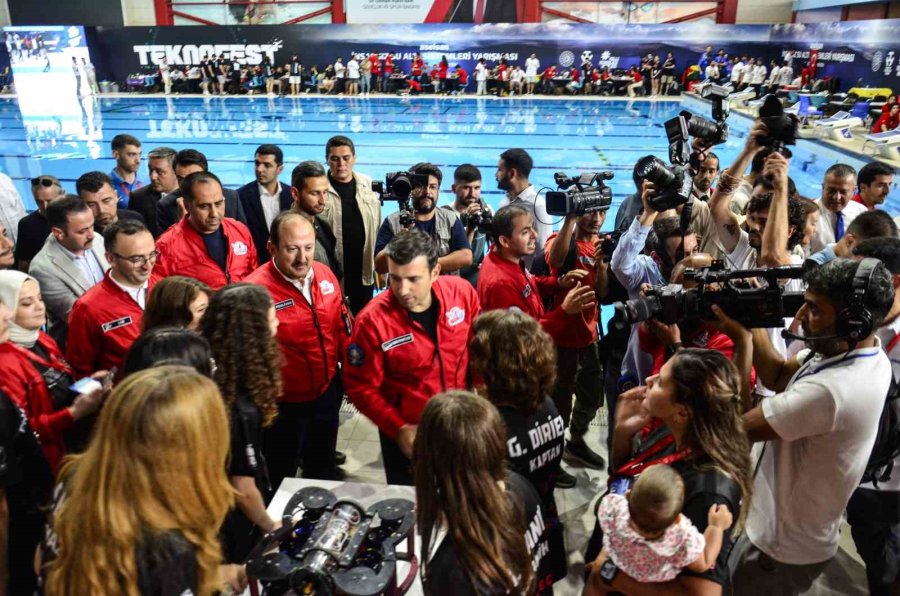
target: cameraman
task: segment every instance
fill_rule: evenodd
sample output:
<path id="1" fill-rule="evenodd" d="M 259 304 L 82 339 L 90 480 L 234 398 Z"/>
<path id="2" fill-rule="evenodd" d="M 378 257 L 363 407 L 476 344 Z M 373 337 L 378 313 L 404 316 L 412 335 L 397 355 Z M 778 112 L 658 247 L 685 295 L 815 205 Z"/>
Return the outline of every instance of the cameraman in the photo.
<path id="1" fill-rule="evenodd" d="M 472 264 L 460 270 L 460 275 L 477 288 L 480 267 L 487 253 L 489 242 L 489 236 L 478 226 L 483 206 L 486 210 L 486 216 L 491 217 L 491 210 L 481 199 L 482 177 L 478 168 L 471 164 L 462 164 L 454 171 L 454 182 L 451 188 L 456 197 L 453 205 L 447 205 L 441 208 L 456 212 L 465 227 L 468 241 L 472 249 L 473 257 Z"/>
<path id="2" fill-rule="evenodd" d="M 809 591 L 837 552 L 843 511 L 864 473 L 875 438 L 877 427 L 891 379 L 891 365 L 875 333 L 894 304 L 893 278 L 881 261 L 837 259 L 806 274 L 805 302 L 798 312 L 808 349 L 787 361 L 775 350 L 765 329 L 748 330 L 720 313 L 727 333 L 734 339 L 738 353 L 750 353 L 761 382 L 778 392 L 744 415 L 744 424 L 751 441 L 763 442 L 752 450 L 756 468 L 754 494 L 744 536 L 738 541 L 730 560 L 736 594 L 800 594 Z"/>
<path id="3" fill-rule="evenodd" d="M 847 507 L 847 518 L 857 550 L 865 563 L 870 592 L 871 596 L 886 596 L 897 593 L 900 588 L 900 455 L 896 455 L 891 463 L 872 466 L 872 458 L 866 471 L 868 476 L 871 467 L 879 481 L 875 483 L 865 478 L 863 482 L 853 493 Z M 897 383 L 900 379 L 900 312 L 900 294 L 897 290 L 900 285 L 900 239 L 892 236 L 860 242 L 853 252 L 859 257 L 877 258 L 882 261 L 891 274 L 895 293 L 894 303 L 876 333 L 891 364 L 895 393 Z M 896 440 L 897 428 L 891 428 L 887 434 L 878 438 L 888 447 Z M 879 463 L 889 461 L 877 443 L 873 455 L 883 456 Z M 900 415 L 900 400 L 894 399 L 891 405 L 895 415 Z M 889 464 L 893 466 L 886 479 L 882 474 Z M 863 218 L 863 213 L 854 223 Z"/>
<path id="4" fill-rule="evenodd" d="M 422 162 L 409 169 L 411 173 L 427 177 L 427 185 L 413 188 L 410 196 L 414 219 L 410 228 L 402 228 L 400 221 L 400 211 L 386 217 L 378 232 L 375 247 L 375 267 L 377 272 L 383 275 L 388 272 L 388 256 L 385 249 L 394 236 L 405 229 L 419 229 L 433 239 L 438 249 L 438 262 L 441 274 L 452 274 L 472 264 L 472 252 L 464 227 L 455 213 L 444 209 L 436 209 L 442 176 L 442 171 L 430 163 Z"/>
<path id="5" fill-rule="evenodd" d="M 571 418 L 570 439 L 565 448 L 564 459 L 577 461 L 587 467 L 600 470 L 605 469 L 606 463 L 601 456 L 589 448 L 583 438 L 603 401 L 603 369 L 600 358 L 598 330 L 599 308 L 592 309 L 567 315 L 560 319 L 561 327 L 549 330 L 557 351 L 557 377 L 552 397 L 567 426 Z M 608 288 L 608 261 L 602 252 L 599 231 L 606 219 L 607 211 L 597 211 L 580 215 L 568 214 L 559 234 L 552 234 L 545 245 L 545 257 L 552 276 L 558 278 L 572 271 L 581 270 L 587 273 L 582 279 L 583 285 L 594 288 L 598 299 L 605 299 Z M 561 303 L 574 289 L 555 295 L 553 303 Z M 574 409 L 572 405 L 573 392 L 576 397 Z"/>
<path id="6" fill-rule="evenodd" d="M 630 299 L 640 298 L 642 286 L 666 285 L 676 263 L 685 257 L 693 255 L 698 249 L 698 242 L 692 228 L 682 231 L 677 217 L 666 217 L 657 219 L 659 214 L 651 205 L 650 200 L 656 191 L 655 185 L 648 181 L 643 181 L 641 197 L 643 211 L 633 220 L 625 233 L 620 237 L 618 246 L 612 255 L 610 266 L 614 275 L 626 290 Z M 636 384 L 648 376 L 652 361 L 649 355 L 640 352 L 636 335 L 636 330 L 633 326 L 621 370 L 620 387 L 629 383 Z M 651 255 L 643 254 L 651 228 L 655 233 L 655 240 L 650 243 Z"/>

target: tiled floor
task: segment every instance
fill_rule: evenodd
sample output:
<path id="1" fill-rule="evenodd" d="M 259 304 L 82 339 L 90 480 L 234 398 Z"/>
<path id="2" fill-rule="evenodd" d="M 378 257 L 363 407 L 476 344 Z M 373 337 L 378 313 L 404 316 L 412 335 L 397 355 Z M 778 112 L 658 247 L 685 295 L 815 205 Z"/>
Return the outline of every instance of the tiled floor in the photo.
<path id="1" fill-rule="evenodd" d="M 582 576 L 584 567 L 583 552 L 593 528 L 594 520 L 592 504 L 597 497 L 605 491 L 606 473 L 563 464 L 579 481 L 574 489 L 556 491 L 557 504 L 566 530 L 566 543 L 569 554 L 569 576 L 554 586 L 556 595 L 573 596 L 579 594 L 583 585 Z M 385 483 L 377 429 L 368 419 L 358 413 L 352 405 L 345 403 L 341 411 L 341 423 L 338 440 L 338 449 L 347 454 L 347 462 L 343 467 L 347 481 Z M 842 531 L 841 549 L 827 572 L 823 587 L 810 593 L 823 596 L 840 595 L 862 596 L 866 594 L 864 569 L 859 561 L 849 535 L 849 530 L 845 525 Z M 606 458 L 606 426 L 598 421 L 607 419 L 605 410 L 601 410 L 586 439 L 591 447 Z"/>

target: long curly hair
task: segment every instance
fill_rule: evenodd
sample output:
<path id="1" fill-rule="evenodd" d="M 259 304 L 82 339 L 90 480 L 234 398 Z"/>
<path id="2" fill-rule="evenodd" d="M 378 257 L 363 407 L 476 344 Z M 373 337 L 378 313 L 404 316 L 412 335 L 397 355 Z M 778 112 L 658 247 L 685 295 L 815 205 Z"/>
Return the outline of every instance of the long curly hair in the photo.
<path id="1" fill-rule="evenodd" d="M 50 526 L 58 544 L 57 557 L 48 564 L 47 594 L 55 596 L 79 596 L 87 594 L 117 594 L 139 596 L 137 553 L 137 547 L 152 536 L 177 531 L 196 551 L 198 595 L 209 596 L 219 590 L 218 572 L 221 556 L 218 531 L 235 497 L 226 475 L 229 440 L 228 418 L 217 387 L 210 379 L 185 366 L 159 366 L 130 375 L 112 392 L 102 409 L 93 439 L 83 454 L 68 457 L 60 474 L 65 492 Z"/>
<path id="2" fill-rule="evenodd" d="M 535 319 L 517 310 L 494 310 L 483 313 L 475 319 L 473 328 L 474 336 L 470 346 L 470 363 L 485 384 L 488 398 L 495 404 L 510 404 L 526 416 L 534 413 L 553 389 L 556 376 L 556 352 L 552 340 Z"/>
<path id="3" fill-rule="evenodd" d="M 456 547 L 461 565 L 475 587 L 488 589 L 492 593 L 529 594 L 534 579 L 531 557 L 525 542 L 525 523 L 521 507 L 514 505 L 500 483 L 507 478 L 506 427 L 497 409 L 485 399 L 466 391 L 450 391 L 431 398 L 423 411 L 414 445 L 414 465 L 417 506 L 417 523 L 422 536 L 421 571 L 425 592 L 429 593 L 433 539 L 436 531 L 443 526 Z"/>
<path id="4" fill-rule="evenodd" d="M 213 297 L 201 324 L 202 333 L 210 343 L 216 367 L 213 377 L 219 386 L 226 404 L 230 408 L 241 393 L 248 395 L 259 409 L 264 427 L 270 426 L 277 416 L 277 400 L 282 392 L 281 369 L 281 355 L 275 338 L 271 332 L 268 317 L 269 309 L 273 307 L 271 298 L 265 288 L 249 283 L 238 283 L 221 288 Z"/>
<path id="5" fill-rule="evenodd" d="M 704 349 L 687 349 L 677 352 L 673 360 L 671 370 L 676 389 L 675 402 L 689 408 L 690 422 L 685 438 L 685 446 L 689 447 L 696 453 L 706 454 L 712 461 L 714 466 L 722 471 L 739 485 L 741 492 L 741 513 L 735 525 L 736 531 L 740 531 L 749 512 L 753 486 L 751 469 L 750 444 L 741 417 L 740 386 L 739 376 L 734 363 L 719 351 Z"/>

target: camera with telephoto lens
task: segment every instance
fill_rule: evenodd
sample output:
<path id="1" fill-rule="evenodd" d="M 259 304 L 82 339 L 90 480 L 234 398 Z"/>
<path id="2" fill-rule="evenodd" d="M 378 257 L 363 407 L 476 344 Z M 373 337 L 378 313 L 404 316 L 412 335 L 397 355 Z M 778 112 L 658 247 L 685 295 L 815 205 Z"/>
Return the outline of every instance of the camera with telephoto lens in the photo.
<path id="1" fill-rule="evenodd" d="M 570 177 L 561 172 L 554 173 L 554 178 L 558 187 L 564 191 L 555 191 L 547 192 L 545 198 L 548 215 L 565 216 L 571 214 L 578 215 L 609 210 L 612 200 L 612 191 L 603 181 L 613 179 L 614 173 L 610 171 L 586 172 L 577 177 Z"/>
<path id="2" fill-rule="evenodd" d="M 645 297 L 615 304 L 614 326 L 621 329 L 634 324 L 652 319 L 665 324 L 674 324 L 686 319 L 701 320 L 717 320 L 711 308 L 716 304 L 729 316 L 748 328 L 784 327 L 784 318 L 793 316 L 803 304 L 803 292 L 784 292 L 778 281 L 784 279 L 801 279 L 805 270 L 798 266 L 787 266 L 742 270 L 726 270 L 723 261 L 715 261 L 711 266 L 699 269 L 685 269 L 684 280 L 696 282 L 697 287 L 686 289 L 678 283 L 654 287 L 647 292 Z"/>
<path id="3" fill-rule="evenodd" d="M 724 143 L 728 137 L 728 127 L 727 120 L 729 109 L 727 101 L 728 89 L 715 85 L 708 85 L 703 89 L 701 96 L 712 101 L 712 121 L 685 111 L 664 123 L 669 146 L 669 161 L 673 165 L 669 166 L 654 156 L 646 156 L 637 162 L 636 171 L 638 177 L 652 182 L 656 188 L 656 193 L 649 201 L 651 207 L 657 211 L 665 211 L 690 202 L 693 186 L 693 175 L 691 168 L 697 169 L 699 165 L 696 153 L 691 152 L 689 137 L 699 138 L 708 146 Z"/>
<path id="4" fill-rule="evenodd" d="M 795 114 L 786 114 L 782 103 L 775 95 L 769 94 L 764 98 L 763 103 L 759 110 L 759 121 L 766 125 L 767 131 L 766 135 L 757 138 L 757 142 L 763 145 L 772 147 L 778 152 L 789 158 L 791 157 L 790 151 L 786 149 L 785 145 L 795 145 L 800 121 Z"/>
<path id="5" fill-rule="evenodd" d="M 401 227 L 409 227 L 415 222 L 410 198 L 412 191 L 416 188 L 428 187 L 428 175 L 405 171 L 401 172 L 393 172 L 385 174 L 385 183 L 372 181 L 372 190 L 379 194 L 379 199 L 382 205 L 387 201 L 396 201 L 399 206 L 399 218 Z"/>

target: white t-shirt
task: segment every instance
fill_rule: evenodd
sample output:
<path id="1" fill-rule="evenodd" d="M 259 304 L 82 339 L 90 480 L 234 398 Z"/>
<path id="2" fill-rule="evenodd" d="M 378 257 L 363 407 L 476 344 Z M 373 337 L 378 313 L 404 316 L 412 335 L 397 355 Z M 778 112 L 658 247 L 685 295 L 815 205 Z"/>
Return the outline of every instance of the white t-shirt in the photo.
<path id="1" fill-rule="evenodd" d="M 520 69 L 516 69 L 511 72 L 510 77 L 511 82 L 519 82 L 523 81 L 525 77 L 525 73 Z"/>
<path id="2" fill-rule="evenodd" d="M 743 62 L 739 62 L 733 65 L 730 78 L 731 82 L 738 82 L 740 81 L 746 67 Z"/>
<path id="3" fill-rule="evenodd" d="M 533 77 L 537 76 L 538 70 L 540 66 L 539 60 L 536 58 L 530 58 L 526 59 L 525 66 L 526 66 L 525 73 L 526 76 Z"/>
<path id="4" fill-rule="evenodd" d="M 798 370 L 783 393 L 764 399 L 761 404 L 763 416 L 781 439 L 755 444 L 752 455 L 753 461 L 763 458 L 754 482 L 754 492 L 746 528 L 747 535 L 753 545 L 777 561 L 790 564 L 805 565 L 826 561 L 836 555 L 842 515 L 852 493 L 859 484 L 875 440 L 877 423 L 891 379 L 891 365 L 878 340 L 875 347 L 859 349 L 827 359 L 817 355 Z"/>
<path id="5" fill-rule="evenodd" d="M 790 85 L 793 80 L 793 69 L 789 66 L 786 65 L 780 69 L 779 76 L 779 85 Z"/>
<path id="6" fill-rule="evenodd" d="M 359 78 L 360 75 L 359 70 L 359 63 L 355 59 L 351 59 L 347 65 L 347 77 L 351 79 Z"/>
<path id="7" fill-rule="evenodd" d="M 774 66 L 771 71 L 769 78 L 769 82 L 772 84 L 778 84 L 780 80 L 780 74 L 781 68 L 777 66 Z"/>
<path id="8" fill-rule="evenodd" d="M 336 78 L 344 78 L 346 69 L 345 65 L 341 62 L 336 62 L 334 65 L 335 74 Z"/>
<path id="9" fill-rule="evenodd" d="M 759 64 L 754 67 L 751 80 L 751 84 L 757 85 L 761 85 L 765 81 L 767 73 L 767 69 L 765 65 Z"/>
<path id="10" fill-rule="evenodd" d="M 479 62 L 475 67 L 475 79 L 478 81 L 487 81 L 487 69 L 484 64 Z"/>
<path id="11" fill-rule="evenodd" d="M 719 70 L 715 63 L 710 63 L 705 70 L 705 75 L 706 79 L 718 79 L 719 75 Z"/>

